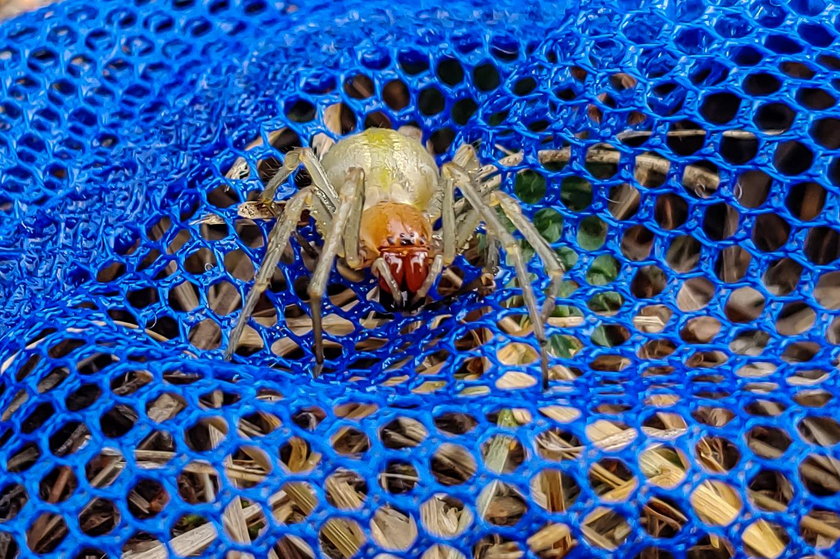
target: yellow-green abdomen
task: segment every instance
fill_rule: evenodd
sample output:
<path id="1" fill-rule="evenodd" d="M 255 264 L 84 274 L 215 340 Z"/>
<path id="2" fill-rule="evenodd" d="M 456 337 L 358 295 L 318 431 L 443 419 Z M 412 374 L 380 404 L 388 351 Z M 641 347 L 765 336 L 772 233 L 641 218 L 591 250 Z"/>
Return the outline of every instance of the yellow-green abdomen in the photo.
<path id="1" fill-rule="evenodd" d="M 365 209 L 384 201 L 409 204 L 425 212 L 437 189 L 438 169 L 433 157 L 415 140 L 390 129 L 370 128 L 360 133 L 343 139 L 333 146 L 321 160 L 328 178 L 338 191 L 349 168 L 360 167 L 365 173 Z"/>

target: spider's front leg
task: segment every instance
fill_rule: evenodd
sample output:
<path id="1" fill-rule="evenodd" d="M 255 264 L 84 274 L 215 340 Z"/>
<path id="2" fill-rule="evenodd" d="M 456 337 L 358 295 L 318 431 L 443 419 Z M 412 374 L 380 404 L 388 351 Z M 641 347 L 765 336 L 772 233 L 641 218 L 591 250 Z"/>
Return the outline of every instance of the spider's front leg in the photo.
<path id="1" fill-rule="evenodd" d="M 533 325 L 534 332 L 540 347 L 542 382 L 543 390 L 547 389 L 549 377 L 547 348 L 548 344 L 545 331 L 545 321 L 550 313 L 562 273 L 562 265 L 533 225 L 521 213 L 516 203 L 501 193 L 493 192 L 505 213 L 537 252 L 552 277 L 552 283 L 542 312 L 538 308 L 535 295 L 519 243 L 506 229 L 491 206 L 484 198 L 474 177 L 457 164 L 451 163 L 444 166 L 444 174 L 452 178 L 469 204 L 486 224 L 489 234 L 500 242 L 501 246 L 513 261 L 517 279 L 521 287 L 524 301 Z"/>
<path id="2" fill-rule="evenodd" d="M 515 198 L 501 191 L 496 191 L 491 194 L 499 203 L 504 213 L 537 253 L 544 265 L 551 279 L 542 311 L 542 319 L 546 323 L 554 309 L 557 297 L 561 288 L 565 270 L 557 255 L 538 231 L 532 221 L 523 214 L 521 206 Z"/>
<path id="3" fill-rule="evenodd" d="M 312 148 L 294 148 L 286 154 L 281 168 L 268 182 L 260 198 L 260 202 L 268 205 L 272 203 L 278 187 L 301 165 L 308 171 L 319 196 L 331 212 L 335 212 L 338 201 L 338 194 L 327 178 L 323 168 Z"/>
<path id="4" fill-rule="evenodd" d="M 248 293 L 242 311 L 230 336 L 224 356 L 228 361 L 237 347 L 246 325 L 260 296 L 264 292 L 292 234 L 296 232 L 296 227 L 304 210 L 311 210 L 328 231 L 332 228 L 332 214 L 336 209 L 339 199 L 335 189 L 326 177 L 324 170 L 312 149 L 308 148 L 295 148 L 286 154 L 282 168 L 270 179 L 258 201 L 242 203 L 238 210 L 239 216 L 254 219 L 267 219 L 275 217 L 279 207 L 273 199 L 279 186 L 301 165 L 307 170 L 312 178 L 313 185 L 301 190 L 288 200 L 276 223 L 269 234 L 265 258 L 258 271 L 254 285 Z"/>
<path id="5" fill-rule="evenodd" d="M 348 264 L 352 261 L 358 265 L 359 260 L 358 245 L 360 218 L 364 201 L 364 172 L 359 168 L 352 168 L 348 172 L 339 194 L 338 204 L 329 229 L 326 234 L 319 259 L 307 290 L 310 300 L 310 305 L 312 312 L 315 353 L 317 365 L 313 371 L 313 377 L 319 376 L 324 362 L 322 316 L 322 301 L 326 294 L 327 282 L 340 246 L 345 238 L 350 238 L 345 247 Z M 348 224 L 352 224 L 351 231 L 347 231 Z"/>
<path id="6" fill-rule="evenodd" d="M 331 215 L 335 212 L 338 201 L 338 194 L 327 178 L 324 170 L 317 156 L 311 148 L 299 147 L 293 149 L 287 153 L 279 170 L 274 174 L 266 185 L 258 200 L 242 202 L 237 209 L 238 217 L 255 220 L 263 220 L 272 219 L 278 216 L 282 207 L 274 198 L 279 187 L 298 167 L 302 166 L 309 172 L 314 188 L 316 209 L 325 222 L 329 221 Z"/>
<path id="7" fill-rule="evenodd" d="M 493 189 L 498 181 L 486 180 L 488 176 L 497 171 L 497 167 L 493 165 L 482 166 L 474 147 L 469 144 L 464 144 L 458 148 L 450 164 L 477 178 L 477 191 L 482 198 Z M 485 236 L 487 245 L 482 270 L 477 289 L 480 295 L 487 296 L 495 290 L 495 280 L 498 270 L 498 240 L 489 229 Z M 480 213 L 463 199 L 459 201 L 460 206 L 454 211 L 457 218 L 457 227 L 454 233 L 454 244 L 458 250 L 473 236 L 481 220 Z M 444 175 L 451 177 L 452 173 L 444 169 Z M 458 206 L 453 203 L 453 207 Z"/>
<path id="8" fill-rule="evenodd" d="M 265 258 L 257 273 L 255 282 L 248 294 L 237 322 L 229 337 L 228 343 L 224 356 L 228 361 L 237 347 L 248 320 L 252 314 L 258 300 L 269 284 L 270 280 L 290 238 L 297 226 L 303 210 L 311 208 L 314 194 L 311 186 L 301 190 L 290 199 L 286 205 L 283 213 L 277 221 L 269 234 Z"/>
<path id="9" fill-rule="evenodd" d="M 347 265 L 354 269 L 361 269 L 364 264 L 361 252 L 360 239 L 361 221 L 365 197 L 365 179 L 363 170 L 359 168 L 350 168 L 347 173 L 339 194 L 338 204 L 330 226 L 326 233 L 319 260 L 307 289 L 312 312 L 316 365 L 312 372 L 314 377 L 319 377 L 324 363 L 322 313 L 322 302 L 326 295 L 329 275 L 341 246 Z M 373 262 L 372 268 L 377 271 L 390 287 L 394 294 L 395 301 L 399 301 L 399 289 L 390 269 L 381 257 Z"/>

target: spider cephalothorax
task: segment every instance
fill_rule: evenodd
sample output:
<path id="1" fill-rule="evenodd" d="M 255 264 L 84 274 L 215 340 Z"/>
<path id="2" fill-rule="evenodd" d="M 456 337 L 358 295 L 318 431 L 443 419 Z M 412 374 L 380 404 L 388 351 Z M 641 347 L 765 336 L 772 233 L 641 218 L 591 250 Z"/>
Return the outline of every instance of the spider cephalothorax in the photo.
<path id="1" fill-rule="evenodd" d="M 381 202 L 363 211 L 360 227 L 360 238 L 363 253 L 372 266 L 377 258 L 382 258 L 394 281 L 390 283 L 387 275 L 375 270 L 379 277 L 380 295 L 380 303 L 389 311 L 401 311 L 416 310 L 424 303 L 418 295 L 428 277 L 432 261 L 437 250 L 429 244 L 432 234 L 429 218 L 417 208 L 407 204 L 391 202 Z"/>
<path id="2" fill-rule="evenodd" d="M 390 310 L 412 311 L 422 307 L 434 282 L 475 233 L 478 223 L 483 222 L 490 237 L 507 252 L 513 261 L 533 327 L 541 348 L 543 381 L 547 380 L 547 360 L 544 324 L 560 284 L 562 267 L 555 253 L 524 215 L 515 199 L 495 189 L 493 182 L 482 183 L 479 163 L 472 147 L 464 144 L 450 161 L 439 168 L 433 158 L 417 140 L 393 130 L 372 128 L 340 140 L 319 160 L 310 148 L 298 148 L 288 153 L 279 172 L 268 182 L 260 203 L 271 206 L 278 186 L 301 164 L 309 171 L 313 184 L 300 190 L 286 202 L 284 211 L 269 235 L 266 256 L 229 340 L 226 357 L 231 356 L 259 297 L 266 288 L 302 212 L 310 211 L 325 242 L 308 289 L 312 310 L 317 374 L 324 360 L 321 317 L 321 306 L 334 260 L 340 256 L 352 270 L 370 268 L 379 279 L 380 303 Z M 542 313 L 538 308 L 519 245 L 500 221 L 493 207 L 497 203 L 507 217 L 534 248 L 553 280 Z M 464 203 L 455 204 L 455 189 L 463 195 Z M 440 218 L 440 231 L 433 231 L 433 225 Z"/>

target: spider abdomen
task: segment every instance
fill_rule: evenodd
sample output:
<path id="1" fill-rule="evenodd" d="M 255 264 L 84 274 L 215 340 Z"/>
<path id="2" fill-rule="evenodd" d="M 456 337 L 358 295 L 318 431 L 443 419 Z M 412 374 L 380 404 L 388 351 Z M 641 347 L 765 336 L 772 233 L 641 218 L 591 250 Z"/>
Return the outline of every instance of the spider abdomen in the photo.
<path id="1" fill-rule="evenodd" d="M 427 211 L 438 187 L 439 171 L 434 159 L 418 141 L 391 129 L 371 128 L 358 134 L 342 139 L 325 154 L 321 162 L 330 182 L 337 186 L 343 183 L 349 169 L 356 167 L 363 169 L 365 184 L 364 190 L 365 198 L 364 210 L 383 202 L 391 202 L 410 205 L 422 211 Z"/>

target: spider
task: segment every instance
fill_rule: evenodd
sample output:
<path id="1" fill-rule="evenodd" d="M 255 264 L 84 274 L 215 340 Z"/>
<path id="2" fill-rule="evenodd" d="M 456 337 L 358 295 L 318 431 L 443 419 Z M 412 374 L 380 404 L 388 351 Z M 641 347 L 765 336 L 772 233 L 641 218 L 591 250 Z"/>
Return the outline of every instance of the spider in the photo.
<path id="1" fill-rule="evenodd" d="M 297 148 L 288 152 L 280 170 L 269 180 L 256 206 L 271 207 L 277 189 L 301 164 L 311 175 L 312 184 L 299 190 L 288 201 L 268 236 L 266 253 L 228 342 L 225 358 L 230 359 L 261 294 L 265 291 L 303 211 L 308 210 L 325 242 L 306 292 L 310 298 L 316 361 L 313 376 L 319 375 L 324 361 L 322 321 L 322 300 L 326 294 L 328 277 L 336 258 L 343 258 L 348 267 L 356 271 L 370 268 L 379 281 L 379 303 L 391 312 L 413 312 L 423 307 L 432 286 L 476 232 L 478 225 L 483 221 L 492 251 L 504 250 L 512 261 L 540 349 L 543 390 L 548 382 L 545 324 L 554 306 L 564 270 L 556 254 L 525 215 L 516 199 L 497 189 L 501 181 L 490 179 L 496 167 L 482 168 L 472 145 L 461 145 L 451 161 L 440 167 L 417 139 L 391 129 L 371 128 L 339 140 L 319 160 L 312 148 Z M 493 206 L 497 206 L 535 250 L 551 279 L 543 309 L 539 309 L 519 244 L 499 219 Z M 432 225 L 440 219 L 441 227 L 435 232 Z M 455 202 L 456 188 L 464 197 Z M 248 214 L 244 205 L 240 206 L 240 215 Z"/>

